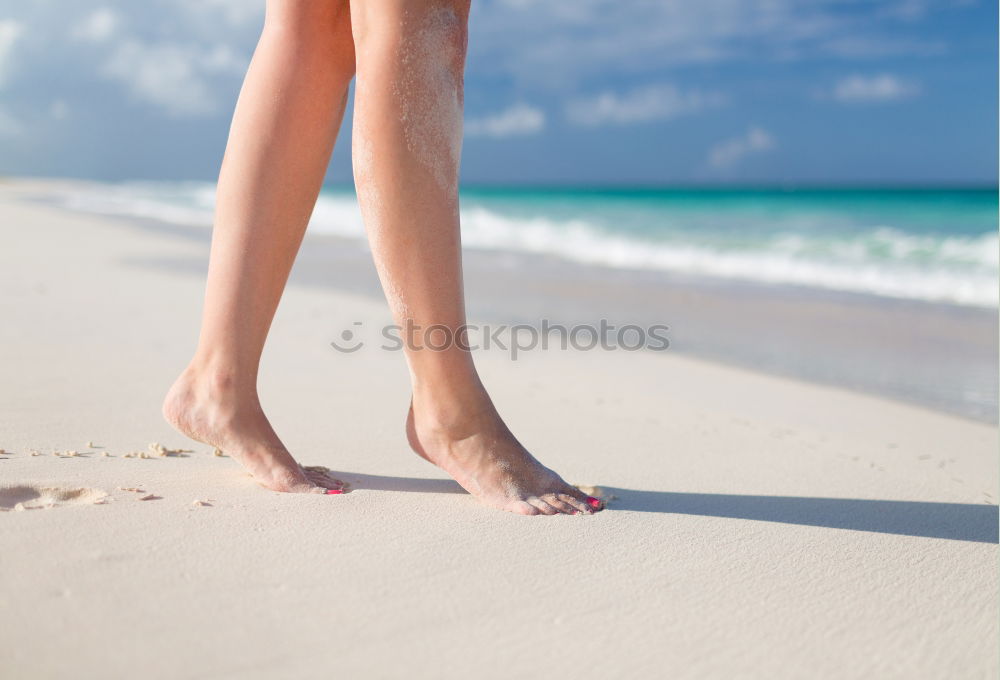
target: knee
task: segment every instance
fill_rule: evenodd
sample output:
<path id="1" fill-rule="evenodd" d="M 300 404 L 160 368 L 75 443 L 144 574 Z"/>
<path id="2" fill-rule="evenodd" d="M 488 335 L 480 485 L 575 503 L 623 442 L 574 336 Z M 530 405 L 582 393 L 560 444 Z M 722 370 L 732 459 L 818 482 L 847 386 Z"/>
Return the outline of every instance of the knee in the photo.
<path id="1" fill-rule="evenodd" d="M 341 64 L 353 75 L 354 67 L 354 51 L 349 0 L 268 0 L 264 28 L 265 34 L 298 50 L 324 53 Z"/>
<path id="2" fill-rule="evenodd" d="M 308 35 L 326 33 L 351 24 L 349 0 L 266 0 L 265 28 L 301 35 Z"/>

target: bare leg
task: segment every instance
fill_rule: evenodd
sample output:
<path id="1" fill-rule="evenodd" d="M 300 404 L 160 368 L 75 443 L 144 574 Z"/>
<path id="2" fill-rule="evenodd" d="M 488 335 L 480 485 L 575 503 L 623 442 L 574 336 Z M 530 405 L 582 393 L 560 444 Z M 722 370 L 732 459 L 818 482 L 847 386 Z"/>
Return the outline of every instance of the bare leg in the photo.
<path id="1" fill-rule="evenodd" d="M 266 336 L 320 189 L 345 106 L 348 86 L 355 69 L 348 0 L 268 0 L 265 25 L 239 98 L 221 171 L 202 327 L 196 355 L 167 395 L 163 414 L 181 433 L 218 447 L 240 461 L 261 485 L 277 491 L 322 492 L 323 478 L 303 471 L 275 434 L 261 408 L 256 387 L 259 363 Z"/>
<path id="2" fill-rule="evenodd" d="M 467 34 L 468 0 L 351 0 L 358 69 L 354 125 L 354 160 L 356 184 L 379 275 L 397 323 L 411 322 L 423 328 L 440 323 L 455 333 L 465 324 L 457 188 L 461 136 L 462 84 Z M 524 514 L 593 512 L 589 499 L 531 456 L 504 425 L 480 381 L 469 352 L 457 345 L 444 351 L 418 350 L 406 352 L 413 385 L 413 399 L 407 422 L 408 439 L 416 452 L 452 475 L 467 490 L 491 506 Z"/>

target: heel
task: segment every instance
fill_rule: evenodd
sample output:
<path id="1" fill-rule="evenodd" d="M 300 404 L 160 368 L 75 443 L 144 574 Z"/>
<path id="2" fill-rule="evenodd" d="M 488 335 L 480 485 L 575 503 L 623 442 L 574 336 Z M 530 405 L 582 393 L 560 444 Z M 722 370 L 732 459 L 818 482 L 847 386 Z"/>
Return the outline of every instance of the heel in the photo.
<path id="1" fill-rule="evenodd" d="M 406 433 L 408 442 L 412 450 L 418 455 L 429 462 L 432 462 L 426 454 L 417 437 L 415 427 L 412 397 L 406 419 Z"/>

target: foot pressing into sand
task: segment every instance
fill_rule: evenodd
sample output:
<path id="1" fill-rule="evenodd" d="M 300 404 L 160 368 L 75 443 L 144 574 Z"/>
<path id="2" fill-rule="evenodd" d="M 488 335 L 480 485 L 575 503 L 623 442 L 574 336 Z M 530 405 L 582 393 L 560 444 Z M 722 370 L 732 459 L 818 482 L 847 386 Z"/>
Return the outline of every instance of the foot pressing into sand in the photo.
<path id="1" fill-rule="evenodd" d="M 470 493 L 489 506 L 523 515 L 591 514 L 603 508 L 600 502 L 568 484 L 556 473 L 540 463 L 516 439 L 499 416 L 488 397 L 483 392 L 479 409 L 471 408 L 464 402 L 460 411 L 435 408 L 432 401 L 414 396 L 407 418 L 406 429 L 410 445 L 417 454 L 444 470 Z"/>
<path id="2" fill-rule="evenodd" d="M 318 470 L 308 471 L 302 468 L 283 445 L 264 414 L 256 394 L 239 390 L 227 378 L 202 378 L 189 369 L 175 383 L 168 393 L 163 406 L 163 413 L 166 420 L 185 436 L 221 450 L 241 463 L 259 484 L 274 491 L 298 493 L 324 493 L 329 489 L 339 488 L 339 482 Z"/>

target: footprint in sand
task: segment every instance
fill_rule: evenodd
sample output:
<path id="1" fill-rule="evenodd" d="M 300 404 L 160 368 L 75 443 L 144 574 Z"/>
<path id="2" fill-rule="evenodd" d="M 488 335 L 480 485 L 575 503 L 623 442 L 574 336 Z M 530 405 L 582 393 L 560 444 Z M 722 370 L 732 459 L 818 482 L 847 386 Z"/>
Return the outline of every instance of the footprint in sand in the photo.
<path id="1" fill-rule="evenodd" d="M 40 486 L 28 484 L 0 486 L 0 512 L 41 509 L 45 509 L 63 505 L 80 505 L 101 504 L 109 497 L 108 493 L 100 489 L 91 488 L 71 487 Z"/>

